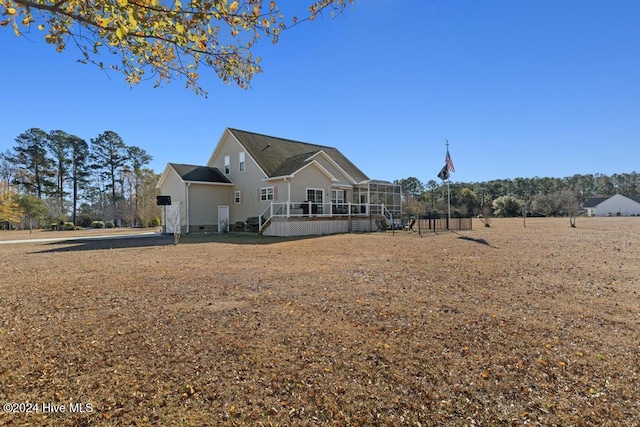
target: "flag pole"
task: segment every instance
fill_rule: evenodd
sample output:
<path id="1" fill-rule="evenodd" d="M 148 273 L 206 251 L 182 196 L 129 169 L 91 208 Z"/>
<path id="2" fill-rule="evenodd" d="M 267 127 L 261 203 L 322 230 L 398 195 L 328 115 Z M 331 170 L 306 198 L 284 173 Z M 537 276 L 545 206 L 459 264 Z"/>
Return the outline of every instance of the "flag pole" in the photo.
<path id="1" fill-rule="evenodd" d="M 446 143 L 446 151 L 445 164 L 438 175 L 438 178 L 442 179 L 442 181 L 446 181 L 447 185 L 447 230 L 450 231 L 451 212 L 450 189 L 450 173 L 455 171 L 448 149 L 449 145 L 448 139 L 445 139 Z"/>
<path id="2" fill-rule="evenodd" d="M 447 226 L 447 230 L 450 231 L 451 212 L 450 197 L 450 174 L 447 179 L 447 185 L 448 205 L 448 213 Z M 448 152 L 448 145 L 449 147 L 448 139 L 446 139 L 446 140 L 447 154 Z"/>

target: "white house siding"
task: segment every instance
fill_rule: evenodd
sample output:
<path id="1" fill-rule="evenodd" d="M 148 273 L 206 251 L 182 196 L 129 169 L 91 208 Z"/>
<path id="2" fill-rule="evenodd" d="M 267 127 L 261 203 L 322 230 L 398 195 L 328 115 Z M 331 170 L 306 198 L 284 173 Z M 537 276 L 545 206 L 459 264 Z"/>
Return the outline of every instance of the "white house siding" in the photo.
<path id="1" fill-rule="evenodd" d="M 274 192 L 274 196 L 273 200 L 264 201 L 260 200 L 260 195 L 259 188 L 253 188 L 253 195 L 257 203 L 256 202 L 257 207 L 256 211 L 251 216 L 257 216 L 263 213 L 270 207 L 272 203 L 282 203 L 288 201 L 288 191 L 289 183 L 281 178 L 279 179 L 274 179 L 262 182 L 259 187 L 273 187 Z"/>
<path id="2" fill-rule="evenodd" d="M 595 216 L 636 216 L 640 215 L 640 204 L 624 196 L 618 194 L 611 197 L 598 205 L 595 210 Z"/>
<path id="3" fill-rule="evenodd" d="M 188 187 L 189 211 L 189 232 L 210 232 L 217 231 L 218 211 L 218 205 L 231 206 L 233 189 L 229 186 L 191 183 Z"/>
<path id="4" fill-rule="evenodd" d="M 324 200 L 327 204 L 330 200 L 331 179 L 315 165 L 311 165 L 297 172 L 291 180 L 291 200 L 300 202 L 307 200 L 307 188 L 313 188 L 317 189 L 321 188 L 324 189 Z"/>
<path id="5" fill-rule="evenodd" d="M 345 176 L 341 170 L 334 166 L 334 163 L 328 160 L 325 156 L 321 155 L 317 155 L 314 159 L 332 175 L 339 181 L 333 183 L 339 185 L 352 185 L 352 182 Z"/>
<path id="6" fill-rule="evenodd" d="M 168 173 L 160 189 L 160 195 L 170 195 L 171 197 L 172 205 L 180 205 L 184 211 L 186 193 L 185 190 L 185 185 L 177 173 L 168 165 Z M 182 228 L 186 226 L 186 219 L 185 215 L 181 215 Z M 165 209 L 162 209 L 162 223 L 166 225 L 167 223 L 166 218 L 164 218 L 164 213 Z"/>
<path id="7" fill-rule="evenodd" d="M 273 184 L 263 181 L 266 177 L 250 155 L 234 137 L 229 132 L 225 132 L 223 137 L 219 145 L 209 161 L 208 166 L 217 168 L 224 173 L 224 160 L 225 156 L 230 156 L 230 171 L 227 177 L 234 185 L 228 205 L 229 205 L 230 224 L 240 221 L 244 221 L 248 218 L 257 216 L 265 209 L 267 205 L 260 202 L 259 189 L 256 189 L 256 183 L 260 183 L 259 185 L 265 187 L 273 186 Z M 239 160 L 240 152 L 245 152 L 245 170 L 241 172 L 239 169 Z M 240 203 L 236 204 L 233 195 L 233 191 L 240 191 Z M 278 193 L 283 189 L 279 188 Z M 284 197 L 278 194 L 279 198 Z"/>

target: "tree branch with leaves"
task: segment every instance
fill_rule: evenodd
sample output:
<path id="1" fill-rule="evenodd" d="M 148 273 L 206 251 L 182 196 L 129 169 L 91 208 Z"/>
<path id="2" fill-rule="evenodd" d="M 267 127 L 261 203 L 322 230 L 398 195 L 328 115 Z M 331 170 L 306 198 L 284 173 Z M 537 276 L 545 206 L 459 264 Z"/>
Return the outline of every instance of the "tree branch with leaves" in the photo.
<path id="1" fill-rule="evenodd" d="M 311 20 L 327 10 L 332 15 L 343 11 L 346 6 L 355 0 L 318 0 L 309 5 L 300 20 L 297 16 L 286 17 L 276 1 L 250 0 L 228 2 L 227 0 L 190 0 L 184 4 L 179 0 L 99 0 L 88 2 L 84 0 L 0 0 L 0 26 L 11 27 L 19 37 L 36 29 L 44 34 L 45 41 L 61 52 L 71 43 L 80 50 L 80 62 L 94 64 L 103 69 L 110 69 L 123 73 L 131 86 L 145 79 L 155 79 L 156 86 L 178 78 L 184 78 L 187 86 L 199 94 L 207 94 L 200 84 L 201 69 L 212 70 L 223 82 L 233 82 L 242 88 L 248 88 L 254 74 L 261 72 L 260 57 L 254 57 L 252 51 L 259 39 L 265 38 L 276 44 L 282 31 Z"/>

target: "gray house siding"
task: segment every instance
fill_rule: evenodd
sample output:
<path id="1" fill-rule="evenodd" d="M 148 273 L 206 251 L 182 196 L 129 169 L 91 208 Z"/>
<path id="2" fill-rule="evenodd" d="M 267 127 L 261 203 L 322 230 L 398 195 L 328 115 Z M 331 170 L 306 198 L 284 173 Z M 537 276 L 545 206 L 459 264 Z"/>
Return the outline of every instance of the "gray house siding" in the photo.
<path id="1" fill-rule="evenodd" d="M 192 183 L 187 186 L 189 205 L 189 232 L 213 232 L 218 231 L 218 206 L 229 206 L 231 203 L 232 188 L 206 184 L 198 184 Z"/>
<path id="2" fill-rule="evenodd" d="M 267 178 L 258 165 L 245 149 L 231 133 L 225 132 L 207 165 L 208 166 L 217 168 L 223 172 L 234 185 L 229 201 L 230 211 L 230 223 L 244 221 L 250 217 L 257 216 L 259 211 L 266 208 L 267 204 L 261 203 L 259 195 L 259 187 L 257 190 L 255 185 L 267 187 L 272 185 L 263 181 Z M 239 158 L 241 152 L 245 152 L 245 170 L 240 172 L 239 165 Z M 229 156 L 230 162 L 230 169 L 228 175 L 225 171 L 224 161 L 226 156 Z M 235 203 L 233 191 L 240 191 L 240 203 Z"/>
<path id="3" fill-rule="evenodd" d="M 161 190 L 161 195 L 170 195 L 171 197 L 172 206 L 168 208 L 163 208 L 161 211 L 162 224 L 168 224 L 167 218 L 165 218 L 165 212 L 167 212 L 167 216 L 171 214 L 174 210 L 178 210 L 180 213 L 181 231 L 186 231 L 186 218 L 184 214 L 186 197 L 186 192 L 184 183 L 175 171 L 174 169 L 168 166 L 165 171 L 165 178 Z"/>

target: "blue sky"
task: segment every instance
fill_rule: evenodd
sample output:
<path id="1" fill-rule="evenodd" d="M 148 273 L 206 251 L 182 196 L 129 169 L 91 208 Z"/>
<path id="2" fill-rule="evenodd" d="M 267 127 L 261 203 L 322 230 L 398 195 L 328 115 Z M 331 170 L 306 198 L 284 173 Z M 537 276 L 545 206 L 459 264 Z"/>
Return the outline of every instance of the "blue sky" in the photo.
<path id="1" fill-rule="evenodd" d="M 155 158 L 150 167 L 160 174 L 167 162 L 205 164 L 225 127 L 232 127 L 281 137 L 337 147 L 371 178 L 393 180 L 413 176 L 426 183 L 437 175 L 444 163 L 446 138 L 456 170 L 451 181 L 475 182 L 520 177 L 564 177 L 579 173 L 619 173 L 640 171 L 640 1 L 541 0 L 359 0 L 336 18 L 326 16 L 283 33 L 278 44 L 262 43 L 258 49 L 265 72 L 256 76 L 249 91 L 224 84 L 211 75 L 202 80 L 210 97 L 195 96 L 180 80 L 155 90 L 151 81 L 130 88 L 121 75 L 74 62 L 80 57 L 73 49 L 59 54 L 36 35 L 17 39 L 10 28 L 0 28 L 2 99 L 0 106 L 0 152 L 12 148 L 16 136 L 34 126 L 46 131 L 60 129 L 88 140 L 109 129 L 119 133 L 127 144 L 141 146 Z"/>

